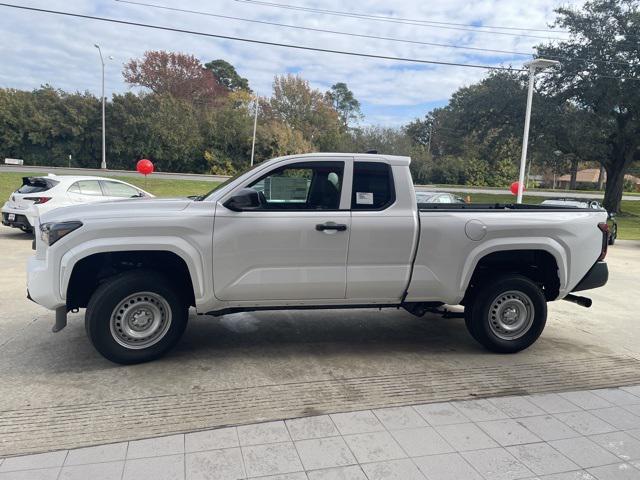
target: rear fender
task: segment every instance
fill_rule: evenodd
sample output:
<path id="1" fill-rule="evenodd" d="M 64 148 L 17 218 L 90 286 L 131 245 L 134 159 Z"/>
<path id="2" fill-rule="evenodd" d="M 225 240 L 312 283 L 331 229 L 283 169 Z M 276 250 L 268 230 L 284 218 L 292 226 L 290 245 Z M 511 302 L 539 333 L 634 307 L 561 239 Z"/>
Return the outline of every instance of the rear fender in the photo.
<path id="1" fill-rule="evenodd" d="M 471 251 L 463 268 L 461 276 L 461 282 L 459 286 L 459 290 L 463 295 L 470 282 L 472 276 L 480 260 L 489 254 L 501 251 L 516 250 L 540 250 L 545 251 L 552 255 L 555 259 L 558 267 L 558 274 L 561 292 L 565 290 L 567 285 L 569 260 L 566 254 L 566 248 L 554 239 L 541 237 L 530 237 L 525 239 L 521 238 L 501 238 L 488 241 L 479 245 Z"/>

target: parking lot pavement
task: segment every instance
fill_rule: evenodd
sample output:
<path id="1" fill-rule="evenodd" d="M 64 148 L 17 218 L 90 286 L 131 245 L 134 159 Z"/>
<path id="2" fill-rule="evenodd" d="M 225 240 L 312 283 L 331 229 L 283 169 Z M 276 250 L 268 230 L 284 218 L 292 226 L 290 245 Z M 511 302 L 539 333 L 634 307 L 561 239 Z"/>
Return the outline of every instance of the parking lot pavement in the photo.
<path id="1" fill-rule="evenodd" d="M 637 291 L 637 276 L 640 269 L 640 242 L 619 242 L 609 251 L 610 281 L 606 287 L 587 293 L 595 302 L 590 310 L 563 301 L 551 304 L 547 328 L 535 346 L 515 355 L 495 355 L 482 350 L 468 335 L 461 319 L 443 319 L 430 315 L 418 319 L 401 310 L 287 311 L 236 314 L 218 318 L 192 316 L 184 338 L 176 349 L 161 361 L 126 367 L 111 364 L 96 353 L 85 337 L 82 313 L 70 315 L 69 327 L 56 334 L 51 333 L 54 315 L 25 299 L 25 262 L 31 251 L 29 237 L 4 227 L 0 229 L 0 249 L 3 263 L 0 283 L 0 457 L 138 439 L 237 424 L 424 403 L 506 395 L 516 395 L 640 384 L 640 296 Z M 625 420 L 616 418 L 616 410 L 604 411 L 597 420 L 566 417 L 562 424 L 589 426 L 584 435 L 601 434 L 602 422 L 623 429 Z M 576 397 L 570 401 L 585 402 L 579 406 L 590 408 L 590 401 Z M 255 449 L 257 458 L 271 449 Z M 367 459 L 365 446 L 360 457 Z M 504 404 L 500 409 L 518 408 Z M 358 451 L 357 439 L 351 447 Z M 464 415 L 475 415 L 471 408 Z"/>
<path id="2" fill-rule="evenodd" d="M 232 480 L 253 478 L 291 480 L 497 480 L 501 479 L 576 480 L 630 480 L 640 478 L 640 385 L 626 387 L 434 403 L 329 414 L 191 432 L 147 439 L 0 459 L 0 478 L 76 479 L 127 480 L 163 479 L 186 480 L 209 479 Z"/>

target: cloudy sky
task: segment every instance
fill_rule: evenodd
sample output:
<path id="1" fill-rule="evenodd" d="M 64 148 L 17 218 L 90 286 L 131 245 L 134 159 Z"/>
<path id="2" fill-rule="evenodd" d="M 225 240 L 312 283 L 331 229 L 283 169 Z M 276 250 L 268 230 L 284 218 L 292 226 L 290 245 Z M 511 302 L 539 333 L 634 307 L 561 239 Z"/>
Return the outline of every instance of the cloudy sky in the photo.
<path id="1" fill-rule="evenodd" d="M 289 72 L 302 74 L 315 87 L 325 90 L 338 81 L 347 83 L 362 104 L 367 124 L 399 125 L 446 103 L 452 92 L 483 77 L 487 72 L 479 69 L 418 64 L 288 49 L 192 35 L 12 9 L 0 6 L 0 87 L 31 89 L 46 83 L 67 90 L 89 91 L 100 95 L 100 65 L 95 43 L 101 44 L 104 56 L 114 56 L 106 65 L 106 94 L 127 91 L 130 87 L 122 79 L 122 65 L 130 58 L 139 57 L 147 50 L 169 50 L 193 54 L 204 62 L 220 57 L 232 63 L 260 95 L 270 95 L 273 76 Z M 179 2 L 164 0 L 131 0 L 136 2 L 290 25 L 415 41 L 524 53 L 531 53 L 533 46 L 553 38 L 567 37 L 563 33 L 536 31 L 481 29 L 463 25 L 545 29 L 554 19 L 553 10 L 561 5 L 579 5 L 581 0 L 562 1 L 558 0 L 402 0 L 345 2 L 340 0 L 263 0 L 270 3 L 413 20 L 407 22 L 390 22 L 351 16 L 337 16 L 233 0 L 183 0 Z M 207 15 L 179 12 L 110 0 L 28 0 L 9 3 L 211 33 L 322 48 L 448 62 L 521 66 L 529 57 L 525 55 L 467 50 L 355 37 L 252 23 Z M 455 23 L 461 26 L 426 25 L 414 20 Z"/>

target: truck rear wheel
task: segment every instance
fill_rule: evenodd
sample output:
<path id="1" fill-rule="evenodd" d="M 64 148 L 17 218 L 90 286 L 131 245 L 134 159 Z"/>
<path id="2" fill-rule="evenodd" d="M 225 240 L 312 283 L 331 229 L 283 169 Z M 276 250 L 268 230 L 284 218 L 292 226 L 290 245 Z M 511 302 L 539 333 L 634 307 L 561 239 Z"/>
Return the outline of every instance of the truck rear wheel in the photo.
<path id="1" fill-rule="evenodd" d="M 515 353 L 528 347 L 536 341 L 545 327 L 547 314 L 546 300 L 540 287 L 526 277 L 518 275 L 507 275 L 498 278 L 495 282 L 489 283 L 479 289 L 475 294 L 471 303 L 465 307 L 465 322 L 471 336 L 486 348 L 497 353 Z"/>
<path id="2" fill-rule="evenodd" d="M 158 272 L 145 270 L 127 272 L 117 275 L 103 283 L 93 294 L 88 304 L 85 316 L 85 328 L 88 336 L 95 348 L 106 358 L 116 363 L 127 364 L 141 363 L 158 358 L 167 352 L 178 342 L 185 330 L 188 318 L 188 305 L 165 277 Z"/>

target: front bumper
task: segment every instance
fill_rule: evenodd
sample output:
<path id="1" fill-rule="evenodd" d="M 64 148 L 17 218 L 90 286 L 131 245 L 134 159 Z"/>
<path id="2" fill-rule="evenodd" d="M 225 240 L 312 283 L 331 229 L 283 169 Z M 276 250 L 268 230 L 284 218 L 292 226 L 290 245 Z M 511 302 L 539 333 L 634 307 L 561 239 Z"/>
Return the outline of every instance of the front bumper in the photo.
<path id="1" fill-rule="evenodd" d="M 28 259 L 27 274 L 27 286 L 29 298 L 35 302 L 49 309 L 53 310 L 66 305 L 66 301 L 60 297 L 58 284 L 56 275 L 46 258 L 43 259 L 33 256 Z"/>
<path id="2" fill-rule="evenodd" d="M 605 261 L 597 261 L 572 291 L 580 291 L 592 289 L 600 287 L 606 284 L 608 280 L 608 267 Z"/>

